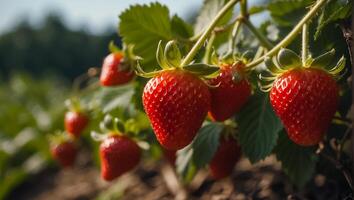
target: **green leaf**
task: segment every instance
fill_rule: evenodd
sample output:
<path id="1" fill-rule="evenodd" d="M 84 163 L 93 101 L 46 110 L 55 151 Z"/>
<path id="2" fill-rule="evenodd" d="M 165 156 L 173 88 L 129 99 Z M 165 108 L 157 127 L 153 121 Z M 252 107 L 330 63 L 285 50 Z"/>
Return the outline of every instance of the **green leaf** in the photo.
<path id="1" fill-rule="evenodd" d="M 249 8 L 248 13 L 251 15 L 260 13 L 266 10 L 266 7 L 264 6 L 251 6 L 253 7 Z"/>
<path id="2" fill-rule="evenodd" d="M 241 146 L 243 153 L 249 158 L 252 163 L 254 163 L 264 158 L 270 154 L 277 141 L 279 131 L 282 129 L 282 123 L 275 114 L 272 109 L 269 100 L 268 94 L 257 91 L 249 100 L 245 106 L 240 112 L 237 116 L 237 121 L 239 125 L 239 142 Z"/>
<path id="3" fill-rule="evenodd" d="M 198 34 L 202 32 L 213 20 L 218 13 L 228 1 L 229 0 L 204 0 L 204 3 L 200 12 L 196 20 L 196 25 L 195 23 L 194 30 L 195 34 Z M 233 11 L 233 9 L 230 9 L 218 23 L 217 26 L 220 26 L 225 24 L 231 19 Z"/>
<path id="4" fill-rule="evenodd" d="M 158 3 L 152 3 L 148 5 L 138 5 L 132 6 L 128 9 L 123 12 L 120 16 L 119 32 L 123 39 L 124 43 L 134 45 L 134 53 L 139 56 L 143 58 L 142 63 L 144 67 L 148 67 L 150 70 L 157 66 L 155 58 L 155 54 L 158 42 L 161 40 L 166 42 L 172 39 L 171 25 L 168 8 Z"/>
<path id="5" fill-rule="evenodd" d="M 198 168 L 200 168 L 204 166 L 210 162 L 218 147 L 220 134 L 223 129 L 223 125 L 216 123 L 211 123 L 201 128 L 192 144 L 193 150 L 194 150 L 193 157 L 194 162 Z"/>
<path id="6" fill-rule="evenodd" d="M 282 48 L 279 52 L 277 56 L 277 59 L 279 63 L 283 69 L 289 69 L 294 67 L 298 67 L 302 65 L 301 60 L 301 58 L 293 51 L 289 49 Z"/>
<path id="7" fill-rule="evenodd" d="M 277 158 L 282 164 L 282 168 L 289 177 L 292 182 L 298 186 L 301 187 L 311 178 L 314 172 L 316 164 L 318 158 L 314 152 L 316 148 L 312 147 L 303 147 L 296 144 L 291 141 L 288 137 L 285 131 L 282 131 L 279 136 L 278 145 L 274 148 L 274 152 Z"/>
<path id="8" fill-rule="evenodd" d="M 211 65 L 200 63 L 194 63 L 196 64 L 191 64 L 183 67 L 183 69 L 184 69 L 192 73 L 200 75 L 208 75 L 212 74 L 216 72 L 220 69 L 218 66 Z"/>
<path id="9" fill-rule="evenodd" d="M 174 15 L 171 21 L 172 31 L 174 37 L 180 38 L 184 38 L 186 39 L 192 36 L 193 36 L 193 27 L 189 24 L 187 23 L 182 19 L 176 15 Z"/>
<path id="10" fill-rule="evenodd" d="M 327 25 L 331 23 L 339 20 L 348 18 L 351 16 L 353 4 L 353 1 L 347 0 L 331 0 L 325 7 L 319 18 L 318 23 L 314 37 L 316 41 L 320 35 L 322 31 Z"/>
<path id="11" fill-rule="evenodd" d="M 303 1 L 295 0 L 279 0 L 275 1 L 271 1 L 268 5 L 268 10 L 270 13 L 274 21 L 278 24 L 282 26 L 292 26 L 296 24 L 303 16 L 306 13 L 307 9 L 305 9 L 313 3 L 313 1 L 311 0 L 301 0 Z"/>
<path id="12" fill-rule="evenodd" d="M 125 86 L 110 88 L 102 88 L 102 89 L 95 98 L 97 102 L 102 108 L 103 113 L 107 113 L 117 108 L 126 108 L 129 106 L 134 93 L 134 89 L 132 84 L 130 84 Z"/>
<path id="13" fill-rule="evenodd" d="M 178 152 L 177 155 L 177 172 L 182 175 L 182 176 L 186 182 L 191 181 L 198 169 L 202 168 L 210 162 L 218 147 L 220 134 L 223 129 L 223 125 L 219 123 L 209 123 L 201 128 L 198 133 L 198 134 L 191 144 Z"/>

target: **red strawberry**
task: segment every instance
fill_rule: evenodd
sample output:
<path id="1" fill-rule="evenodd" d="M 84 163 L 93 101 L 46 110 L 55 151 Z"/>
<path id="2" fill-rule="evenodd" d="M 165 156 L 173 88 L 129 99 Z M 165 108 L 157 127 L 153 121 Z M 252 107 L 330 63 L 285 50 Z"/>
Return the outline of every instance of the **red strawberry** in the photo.
<path id="1" fill-rule="evenodd" d="M 317 144 L 321 141 L 330 124 L 336 109 L 339 98 L 338 87 L 335 81 L 330 74 L 320 69 L 312 68 L 297 68 L 286 72 L 276 79 L 270 93 L 270 100 L 274 110 L 283 123 L 290 139 L 299 145 L 308 146 Z"/>
<path id="2" fill-rule="evenodd" d="M 238 71 L 240 74 L 240 67 L 243 67 L 243 64 L 239 64 L 236 66 L 225 65 L 221 66 L 220 74 L 215 78 L 210 80 L 209 83 L 211 85 L 218 85 L 218 86 L 210 89 L 211 99 L 211 104 L 209 112 L 209 116 L 214 120 L 219 121 L 223 121 L 231 117 L 235 113 L 240 110 L 242 106 L 246 103 L 251 94 L 251 87 L 247 79 L 243 78 L 236 82 L 232 80 L 233 76 L 233 72 Z"/>
<path id="3" fill-rule="evenodd" d="M 221 179 L 230 175 L 232 172 L 236 163 L 241 157 L 241 150 L 237 142 L 234 138 L 228 137 L 230 138 L 226 138 L 222 137 L 221 139 L 220 137 L 220 143 L 216 153 L 214 155 L 210 163 L 209 162 L 209 167 L 211 175 L 214 179 Z"/>
<path id="4" fill-rule="evenodd" d="M 84 113 L 72 111 L 66 112 L 64 122 L 66 131 L 76 137 L 79 137 L 81 133 L 86 127 L 88 123 L 89 119 Z"/>
<path id="5" fill-rule="evenodd" d="M 100 147 L 101 172 L 102 178 L 107 181 L 110 181 L 118 177 L 124 173 L 132 169 L 139 163 L 141 156 L 141 150 L 135 142 L 126 136 L 112 135 L 104 140 L 101 144 Z"/>
<path id="6" fill-rule="evenodd" d="M 170 164 L 174 166 L 176 161 L 176 150 L 170 150 L 163 148 L 163 154 L 165 158 Z"/>
<path id="7" fill-rule="evenodd" d="M 54 159 L 58 161 L 63 167 L 69 167 L 73 165 L 77 154 L 77 149 L 74 143 L 69 141 L 67 141 L 57 144 L 51 148 L 51 153 Z"/>
<path id="8" fill-rule="evenodd" d="M 163 71 L 149 81 L 144 88 L 143 97 L 143 104 L 146 112 L 150 120 L 155 133 L 159 142 L 165 149 L 176 150 L 183 148 L 191 142 L 195 136 L 206 116 L 210 103 L 210 94 L 207 85 L 200 79 L 196 76 L 188 72 L 176 69 L 178 70 L 173 70 Z"/>
<path id="9" fill-rule="evenodd" d="M 123 66 L 123 62 L 122 62 L 124 57 L 122 53 L 110 53 L 104 60 L 100 77 L 100 82 L 102 86 L 115 86 L 127 83 L 128 82 L 134 77 L 134 73 L 133 71 L 129 69 L 125 69 Z"/>

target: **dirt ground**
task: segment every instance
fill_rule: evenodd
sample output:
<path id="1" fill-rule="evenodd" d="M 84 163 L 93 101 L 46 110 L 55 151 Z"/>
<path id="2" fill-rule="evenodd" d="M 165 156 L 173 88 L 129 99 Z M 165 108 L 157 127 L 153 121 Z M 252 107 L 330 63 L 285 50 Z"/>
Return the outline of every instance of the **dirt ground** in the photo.
<path id="1" fill-rule="evenodd" d="M 231 177 L 220 181 L 215 181 L 211 180 L 206 170 L 199 173 L 198 174 L 187 189 L 178 184 L 173 168 L 164 161 L 141 163 L 139 167 L 132 172 L 125 175 L 112 183 L 101 181 L 99 171 L 90 161 L 83 157 L 79 159 L 79 162 L 72 168 L 62 170 L 54 169 L 48 169 L 35 176 L 16 189 L 8 198 L 12 200 L 87 200 L 91 199 L 106 200 L 116 199 L 131 200 L 152 200 L 187 199 L 192 200 L 196 199 L 207 200 L 242 200 L 255 199 L 264 200 L 268 199 L 280 200 L 287 199 L 291 200 L 304 199 L 327 200 L 342 199 L 349 200 L 353 198 L 351 193 L 341 194 L 337 184 L 318 174 L 301 192 L 297 192 L 290 184 L 286 176 L 281 171 L 279 165 L 272 156 L 261 163 L 251 166 L 247 160 L 241 160 L 237 165 Z"/>

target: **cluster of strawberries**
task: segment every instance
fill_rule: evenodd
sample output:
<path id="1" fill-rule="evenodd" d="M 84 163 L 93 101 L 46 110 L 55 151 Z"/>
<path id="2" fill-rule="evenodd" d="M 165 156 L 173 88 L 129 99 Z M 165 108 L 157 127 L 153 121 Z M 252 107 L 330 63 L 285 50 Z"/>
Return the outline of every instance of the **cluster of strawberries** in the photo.
<path id="1" fill-rule="evenodd" d="M 173 164 L 176 159 L 176 151 L 185 147 L 192 142 L 208 114 L 212 121 L 224 121 L 230 118 L 242 108 L 252 94 L 252 87 L 248 80 L 248 75 L 243 62 L 238 62 L 220 65 L 218 75 L 210 79 L 204 80 L 197 75 L 182 68 L 172 68 L 162 70 L 149 80 L 144 89 L 142 97 L 144 109 L 150 121 L 157 139 L 164 149 L 165 155 Z M 299 68 L 290 69 L 281 73 L 275 80 L 270 91 L 270 100 L 275 112 L 282 121 L 290 139 L 299 145 L 308 146 L 319 143 L 327 129 L 336 110 L 338 99 L 338 87 L 333 77 L 324 70 L 317 68 Z M 108 181 L 112 180 L 132 169 L 139 163 L 141 156 L 141 149 L 134 140 L 121 133 L 112 131 L 101 143 L 100 148 L 101 170 L 102 178 Z M 222 133 L 218 148 L 209 165 L 210 172 L 213 178 L 219 179 L 230 175 L 236 163 L 241 158 L 241 150 L 237 142 L 235 133 L 231 135 Z M 122 52 L 114 52 L 107 56 L 104 61 L 100 78 L 101 85 L 108 87 L 121 85 L 130 81 L 135 77 L 134 68 L 127 66 L 126 58 Z M 89 120 L 85 114 L 78 111 L 70 111 L 65 116 L 65 130 L 77 138 L 87 125 Z M 53 150 L 53 154 L 63 166 L 72 165 L 76 154 L 76 148 L 71 141 L 57 145 Z"/>

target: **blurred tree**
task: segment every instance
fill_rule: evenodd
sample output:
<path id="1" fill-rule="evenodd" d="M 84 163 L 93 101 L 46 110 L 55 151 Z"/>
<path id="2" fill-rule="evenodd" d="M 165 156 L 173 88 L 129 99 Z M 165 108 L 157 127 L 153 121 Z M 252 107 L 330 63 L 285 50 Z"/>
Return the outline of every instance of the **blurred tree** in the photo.
<path id="1" fill-rule="evenodd" d="M 45 76 L 49 73 L 67 78 L 72 79 L 85 72 L 87 68 L 95 66 L 100 66 L 103 58 L 108 52 L 108 45 L 109 41 L 115 39 L 115 42 L 120 45 L 120 39 L 113 29 L 102 35 L 93 35 L 84 30 L 70 30 L 63 22 L 59 14 L 49 14 L 39 28 L 34 28 L 25 20 L 15 27 L 13 31 L 0 36 L 0 72 L 2 77 L 5 78 L 11 73 L 19 71 L 27 72 L 37 77 Z"/>

